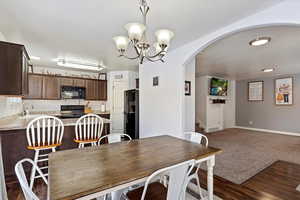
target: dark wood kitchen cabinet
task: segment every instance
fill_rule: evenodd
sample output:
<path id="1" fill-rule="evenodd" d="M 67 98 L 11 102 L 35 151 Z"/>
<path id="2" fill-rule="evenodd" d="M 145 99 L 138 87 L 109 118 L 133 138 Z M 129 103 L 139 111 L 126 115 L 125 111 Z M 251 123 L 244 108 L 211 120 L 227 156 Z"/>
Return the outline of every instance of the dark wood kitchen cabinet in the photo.
<path id="1" fill-rule="evenodd" d="M 10 43 L 1 41 L 0 44 L 0 95 L 15 96 L 25 96 L 28 92 L 28 75 L 27 77 L 28 69 L 28 63 L 29 57 L 24 46 L 19 44 Z"/>
<path id="2" fill-rule="evenodd" d="M 59 77 L 51 76 L 44 76 L 43 79 L 43 99 L 56 100 L 60 99 L 60 82 Z"/>
<path id="3" fill-rule="evenodd" d="M 86 80 L 86 81 L 85 84 L 86 82 L 85 88 L 86 86 L 86 100 L 97 100 L 97 83 L 96 85 L 97 81 L 96 80 L 88 79 L 90 80 Z"/>
<path id="4" fill-rule="evenodd" d="M 98 92 L 99 91 L 98 95 L 98 99 L 101 100 L 106 101 L 107 99 L 107 81 L 103 80 L 99 80 L 98 83 L 99 88 Z"/>
<path id="5" fill-rule="evenodd" d="M 24 97 L 27 99 L 42 99 L 43 97 L 43 75 L 35 74 L 28 74 L 28 89 L 29 87 L 28 94 Z"/>
<path id="6" fill-rule="evenodd" d="M 74 79 L 74 81 L 73 85 L 76 87 L 85 87 L 85 83 L 86 85 L 85 80 L 86 79 Z"/>
<path id="7" fill-rule="evenodd" d="M 50 75 L 38 74 L 30 73 L 28 74 L 29 84 L 29 90 L 28 95 L 25 96 L 26 99 L 36 99 L 55 100 L 60 99 L 60 91 L 62 86 L 66 86 L 85 87 L 86 89 L 86 100 L 91 100 L 95 101 L 98 100 L 107 101 L 107 81 L 105 80 L 87 79 L 81 78 L 69 77 Z"/>
<path id="8" fill-rule="evenodd" d="M 103 80 L 94 80 L 88 79 L 90 80 L 86 80 L 86 99 L 89 100 L 99 100 L 106 101 L 107 99 L 107 81 Z"/>
<path id="9" fill-rule="evenodd" d="M 60 77 L 60 86 L 73 86 L 74 82 L 74 80 L 72 78 Z"/>

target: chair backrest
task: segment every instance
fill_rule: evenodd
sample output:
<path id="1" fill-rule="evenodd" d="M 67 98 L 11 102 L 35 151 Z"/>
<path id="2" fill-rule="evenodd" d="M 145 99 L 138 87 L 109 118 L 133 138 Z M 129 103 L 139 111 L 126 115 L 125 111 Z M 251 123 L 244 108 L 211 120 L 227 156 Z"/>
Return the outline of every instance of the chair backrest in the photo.
<path id="1" fill-rule="evenodd" d="M 48 184 L 48 182 L 46 178 L 42 172 L 36 164 L 30 159 L 26 158 L 18 162 L 17 163 L 15 166 L 15 172 L 19 181 L 20 184 L 26 200 L 39 200 L 39 198 L 34 193 L 31 189 L 26 178 L 25 171 L 24 173 L 23 163 L 28 162 L 32 165 L 33 169 L 34 167 L 38 173 L 42 178 L 46 184 L 47 186 Z"/>
<path id="2" fill-rule="evenodd" d="M 64 131 L 64 127 L 63 123 L 59 118 L 52 116 L 41 116 L 34 119 L 28 124 L 26 132 L 27 136 L 27 140 L 30 147 L 49 146 L 57 144 L 61 144 L 63 136 Z"/>
<path id="3" fill-rule="evenodd" d="M 89 140 L 97 140 L 101 137 L 103 128 L 103 119 L 99 116 L 95 114 L 87 114 L 78 119 L 76 123 L 75 128 L 76 140 L 86 141 Z"/>
<path id="4" fill-rule="evenodd" d="M 189 161 L 183 162 L 179 164 L 165 168 L 159 170 L 155 172 L 149 177 L 145 183 L 145 184 L 141 200 L 144 200 L 147 192 L 148 185 L 155 179 L 159 176 L 162 175 L 168 175 L 169 179 L 168 184 L 167 200 L 178 200 L 183 199 L 184 191 L 187 188 L 184 188 L 185 183 L 187 180 L 188 175 L 190 174 L 193 169 L 195 164 L 195 160 L 191 160 Z"/>
<path id="5" fill-rule="evenodd" d="M 207 148 L 208 144 L 208 138 L 204 135 L 200 133 L 194 132 L 186 132 L 184 133 L 185 139 L 186 139 L 192 142 L 205 145 Z"/>
<path id="6" fill-rule="evenodd" d="M 108 139 L 108 143 L 110 144 L 120 142 L 122 141 L 122 137 L 125 137 L 129 139 L 129 140 L 133 140 L 132 139 L 129 135 L 120 133 L 111 133 L 113 134 L 109 134 L 104 136 L 99 139 L 98 144 L 99 146 L 101 142 L 101 141 L 106 138 Z"/>

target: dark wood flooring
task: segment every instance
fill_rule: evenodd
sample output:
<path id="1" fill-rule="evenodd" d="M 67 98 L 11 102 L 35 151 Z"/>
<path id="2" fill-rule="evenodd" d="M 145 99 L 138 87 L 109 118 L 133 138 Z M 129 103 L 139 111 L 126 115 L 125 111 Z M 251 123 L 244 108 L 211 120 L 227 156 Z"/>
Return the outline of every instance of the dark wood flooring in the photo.
<path id="1" fill-rule="evenodd" d="M 296 200 L 300 199 L 300 192 L 296 191 L 296 187 L 300 184 L 300 165 L 295 164 L 283 161 L 277 161 L 269 167 L 264 170 L 240 185 L 235 184 L 229 181 L 217 176 L 214 177 L 214 193 L 218 196 L 225 200 Z M 14 181 L 9 181 L 8 186 L 8 192 L 9 200 L 24 200 L 23 195 L 18 183 Z M 46 194 L 47 190 L 45 184 L 39 181 L 34 190 L 42 200 L 46 199 Z M 203 188 L 206 188 L 206 171 L 200 171 L 199 175 L 201 179 Z M 194 196 L 198 196 L 195 193 Z"/>

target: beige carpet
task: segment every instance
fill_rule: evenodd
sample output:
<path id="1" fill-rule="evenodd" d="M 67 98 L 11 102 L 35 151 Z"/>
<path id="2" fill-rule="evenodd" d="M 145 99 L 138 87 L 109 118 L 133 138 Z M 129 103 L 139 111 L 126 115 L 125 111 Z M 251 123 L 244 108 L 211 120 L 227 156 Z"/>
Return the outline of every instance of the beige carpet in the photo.
<path id="1" fill-rule="evenodd" d="M 261 132 L 238 129 L 228 129 L 223 131 L 207 134 L 209 141 L 209 146 L 220 148 L 224 152 L 216 156 L 216 165 L 214 169 L 214 174 L 215 174 L 237 184 L 241 184 L 242 183 L 273 163 L 278 160 L 282 160 L 295 163 L 300 164 L 300 137 L 294 136 L 288 136 L 276 134 Z"/>

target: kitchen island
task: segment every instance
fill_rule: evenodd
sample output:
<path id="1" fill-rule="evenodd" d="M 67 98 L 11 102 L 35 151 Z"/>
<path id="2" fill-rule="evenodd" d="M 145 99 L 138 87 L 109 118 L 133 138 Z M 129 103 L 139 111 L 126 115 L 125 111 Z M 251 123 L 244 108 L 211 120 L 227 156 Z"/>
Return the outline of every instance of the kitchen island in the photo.
<path id="1" fill-rule="evenodd" d="M 0 182 L 1 186 L 0 191 L 0 196 L 3 200 L 7 200 L 6 195 L 5 178 L 10 180 L 14 180 L 16 179 L 14 171 L 14 167 L 17 162 L 22 159 L 27 158 L 33 159 L 34 155 L 34 151 L 27 149 L 28 145 L 26 135 L 26 129 L 29 122 L 40 115 L 30 115 L 26 117 L 16 116 L 0 120 Z M 75 125 L 78 118 L 73 118 L 71 119 L 61 119 L 64 124 L 64 133 L 61 146 L 57 148 L 57 151 L 78 148 L 78 144 L 74 142 L 75 134 Z M 110 120 L 103 117 L 104 126 L 103 130 L 102 135 L 106 135 L 109 134 L 110 128 Z M 24 170 L 28 171 L 31 169 L 26 169 Z"/>

